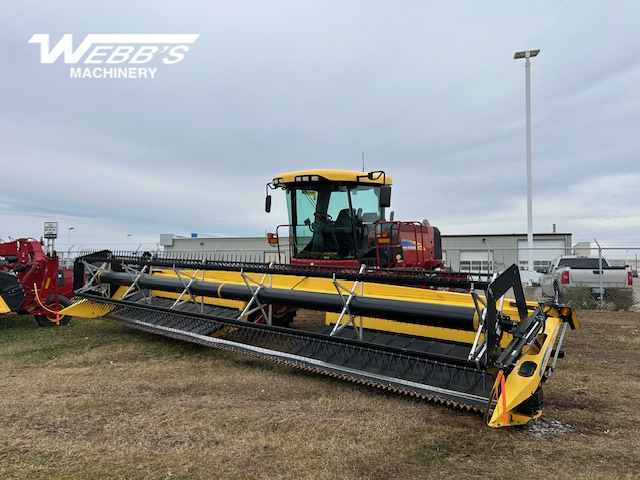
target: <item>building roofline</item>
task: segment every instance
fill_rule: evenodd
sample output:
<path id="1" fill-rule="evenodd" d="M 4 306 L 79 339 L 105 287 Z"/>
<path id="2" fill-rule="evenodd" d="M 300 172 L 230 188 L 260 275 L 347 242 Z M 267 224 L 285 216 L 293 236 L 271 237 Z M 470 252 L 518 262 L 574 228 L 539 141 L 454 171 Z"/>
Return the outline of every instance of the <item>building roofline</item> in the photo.
<path id="1" fill-rule="evenodd" d="M 509 234 L 491 233 L 485 234 L 443 234 L 440 236 L 444 238 L 447 237 L 489 237 L 493 236 L 502 237 L 526 237 L 528 233 L 513 233 Z M 533 233 L 533 236 L 571 236 L 573 233 L 552 233 Z"/>

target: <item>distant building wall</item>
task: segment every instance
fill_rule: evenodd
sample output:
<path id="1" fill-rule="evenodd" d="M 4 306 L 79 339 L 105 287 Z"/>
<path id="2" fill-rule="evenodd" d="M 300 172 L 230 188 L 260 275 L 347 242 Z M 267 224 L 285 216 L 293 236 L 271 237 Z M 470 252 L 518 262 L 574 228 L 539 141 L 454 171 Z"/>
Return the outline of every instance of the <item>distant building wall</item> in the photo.
<path id="1" fill-rule="evenodd" d="M 501 271 L 514 264 L 518 265 L 520 269 L 524 270 L 528 269 L 529 254 L 533 257 L 534 270 L 540 270 L 546 268 L 553 258 L 559 255 L 571 253 L 571 234 L 566 233 L 533 234 L 533 250 L 529 252 L 527 234 L 502 234 L 442 235 L 443 256 L 448 266 L 457 271 Z"/>
<path id="2" fill-rule="evenodd" d="M 278 262 L 278 249 L 269 245 L 266 237 L 188 237 L 172 237 L 171 241 L 168 240 L 167 234 L 163 234 L 164 243 L 160 242 L 164 247 L 165 252 L 173 252 L 177 254 L 192 254 L 200 258 L 207 258 L 211 259 L 262 262 Z M 288 257 L 283 255 L 282 262 L 288 261 Z"/>
<path id="3" fill-rule="evenodd" d="M 443 256 L 448 266 L 455 270 L 470 271 L 483 270 L 500 271 L 515 263 L 522 269 L 527 269 L 529 251 L 526 234 L 489 235 L 476 234 L 472 235 L 442 235 Z M 160 243 L 167 252 L 191 254 L 209 258 L 262 262 L 288 262 L 288 251 L 286 242 L 282 242 L 279 260 L 277 248 L 269 245 L 265 237 L 199 237 L 191 238 L 174 236 L 170 234 L 162 234 Z M 571 233 L 549 233 L 547 234 L 534 234 L 533 242 L 534 270 L 545 268 L 555 256 L 572 253 Z"/>
<path id="4" fill-rule="evenodd" d="M 589 256 L 592 254 L 591 251 L 591 243 L 589 242 L 580 242 L 576 244 L 575 244 L 573 248 L 573 254 L 583 256 Z"/>

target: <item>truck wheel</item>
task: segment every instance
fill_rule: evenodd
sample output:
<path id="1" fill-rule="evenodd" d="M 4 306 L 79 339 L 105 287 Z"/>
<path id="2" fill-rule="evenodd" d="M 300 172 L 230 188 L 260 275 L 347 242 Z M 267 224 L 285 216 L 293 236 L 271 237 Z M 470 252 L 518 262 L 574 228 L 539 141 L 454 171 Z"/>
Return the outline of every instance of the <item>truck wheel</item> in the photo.
<path id="1" fill-rule="evenodd" d="M 43 315 L 34 315 L 35 320 L 40 327 L 50 327 L 57 326 L 56 315 L 47 313 L 49 314 Z M 60 307 L 64 308 L 71 305 L 71 301 L 64 296 L 59 295 L 58 300 Z M 51 308 L 55 308 L 55 295 L 48 295 L 46 303 L 47 307 Z M 59 325 L 68 325 L 71 317 L 67 315 L 62 315 L 64 316 L 60 316 Z"/>

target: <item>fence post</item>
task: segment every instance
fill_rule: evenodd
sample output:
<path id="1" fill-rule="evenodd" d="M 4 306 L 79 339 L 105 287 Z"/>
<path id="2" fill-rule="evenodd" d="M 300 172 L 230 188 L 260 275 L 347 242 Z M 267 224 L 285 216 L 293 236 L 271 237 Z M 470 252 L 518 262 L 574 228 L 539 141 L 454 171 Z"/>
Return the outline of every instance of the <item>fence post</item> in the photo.
<path id="1" fill-rule="evenodd" d="M 604 311 L 604 302 L 603 281 L 602 252 L 602 248 L 594 237 L 594 240 L 598 247 L 599 272 L 599 289 L 600 305 L 600 309 Z"/>

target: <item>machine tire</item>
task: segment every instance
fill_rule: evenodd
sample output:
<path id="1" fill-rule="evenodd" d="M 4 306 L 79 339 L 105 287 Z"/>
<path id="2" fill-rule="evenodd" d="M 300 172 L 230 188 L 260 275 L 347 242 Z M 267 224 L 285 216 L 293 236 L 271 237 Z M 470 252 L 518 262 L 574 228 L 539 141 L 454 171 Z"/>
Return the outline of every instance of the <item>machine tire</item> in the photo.
<path id="1" fill-rule="evenodd" d="M 51 315 L 34 315 L 35 320 L 40 327 L 53 327 L 57 326 L 55 315 L 49 314 Z M 58 300 L 59 304 L 63 307 L 71 306 L 71 301 L 63 295 L 59 295 Z M 67 315 L 60 317 L 59 325 L 68 325 L 70 321 L 71 317 Z M 55 299 L 54 295 L 50 295 L 47 297 L 46 304 L 47 306 L 51 306 L 55 305 Z"/>
<path id="2" fill-rule="evenodd" d="M 273 320 L 273 325 L 283 327 L 290 327 L 296 315 L 296 311 L 290 311 L 292 312 L 288 312 L 281 317 L 274 317 Z"/>
<path id="3" fill-rule="evenodd" d="M 290 327 L 296 315 L 296 310 L 292 311 L 289 311 L 280 316 L 274 315 L 272 319 L 272 325 L 282 327 Z M 258 311 L 252 313 L 249 317 L 248 321 L 255 323 L 266 323 L 263 318 L 261 313 Z"/>

